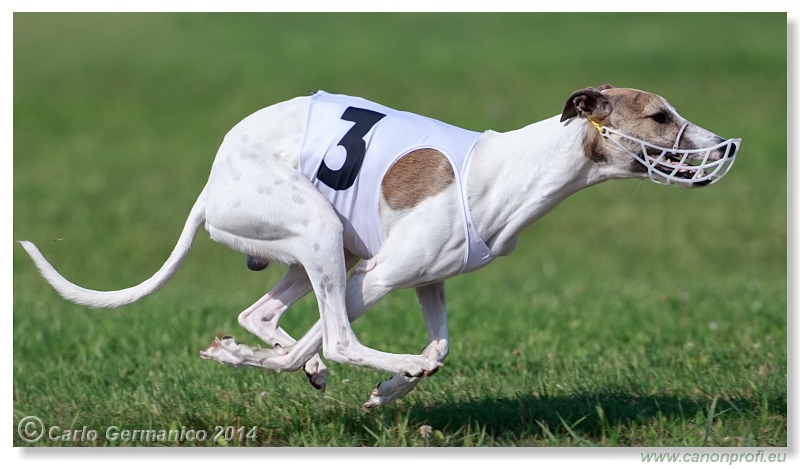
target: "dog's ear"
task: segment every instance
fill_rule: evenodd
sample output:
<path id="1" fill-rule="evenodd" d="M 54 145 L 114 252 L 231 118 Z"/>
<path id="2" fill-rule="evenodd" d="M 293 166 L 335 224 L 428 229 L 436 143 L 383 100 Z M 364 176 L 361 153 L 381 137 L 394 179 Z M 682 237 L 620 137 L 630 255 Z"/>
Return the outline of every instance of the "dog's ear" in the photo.
<path id="1" fill-rule="evenodd" d="M 607 97 L 598 89 L 590 87 L 576 91 L 566 101 L 560 120 L 562 122 L 568 119 L 581 115 L 587 115 L 593 118 L 599 119 L 604 117 L 611 113 L 611 105 Z"/>
<path id="2" fill-rule="evenodd" d="M 609 89 L 615 88 L 613 85 L 609 84 L 604 84 L 597 87 L 597 90 L 602 91 Z"/>

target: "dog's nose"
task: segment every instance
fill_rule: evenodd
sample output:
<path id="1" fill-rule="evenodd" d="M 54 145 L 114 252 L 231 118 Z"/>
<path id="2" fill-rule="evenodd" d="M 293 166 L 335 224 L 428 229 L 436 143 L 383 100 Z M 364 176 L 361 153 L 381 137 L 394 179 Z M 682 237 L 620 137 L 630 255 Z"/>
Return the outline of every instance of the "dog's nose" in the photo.
<path id="1" fill-rule="evenodd" d="M 720 136 L 717 145 L 719 145 L 716 149 L 712 151 L 710 159 L 712 161 L 716 161 L 725 158 L 726 156 L 729 158 L 736 154 L 737 148 L 738 148 L 736 143 L 732 141 L 725 145 L 722 145 L 726 142 Z"/>

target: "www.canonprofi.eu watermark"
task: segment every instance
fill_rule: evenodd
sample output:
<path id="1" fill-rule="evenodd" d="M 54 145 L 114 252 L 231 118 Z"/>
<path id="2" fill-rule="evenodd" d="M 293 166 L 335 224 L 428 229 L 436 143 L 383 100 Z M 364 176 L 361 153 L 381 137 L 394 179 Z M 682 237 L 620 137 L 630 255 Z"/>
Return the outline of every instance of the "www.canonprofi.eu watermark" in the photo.
<path id="1" fill-rule="evenodd" d="M 663 452 L 641 452 L 641 462 L 664 463 L 726 463 L 730 465 L 738 463 L 761 463 L 786 462 L 786 452 L 767 452 L 764 450 L 753 450 L 751 451 L 707 451 L 709 452 L 689 451 L 681 452 L 677 451 Z"/>
<path id="2" fill-rule="evenodd" d="M 53 425 L 48 426 L 37 416 L 27 416 L 20 419 L 17 428 L 18 435 L 23 442 L 31 444 L 42 442 L 62 443 L 75 442 L 82 443 L 109 442 L 113 444 L 148 443 L 202 443 L 209 442 L 223 445 L 236 442 L 243 443 L 256 440 L 259 430 L 259 426 L 245 426 L 217 425 L 212 429 L 189 429 L 185 427 L 165 429 L 153 429 L 129 428 L 122 426 L 113 425 L 101 428 L 93 428 L 86 426 L 76 428 Z"/>

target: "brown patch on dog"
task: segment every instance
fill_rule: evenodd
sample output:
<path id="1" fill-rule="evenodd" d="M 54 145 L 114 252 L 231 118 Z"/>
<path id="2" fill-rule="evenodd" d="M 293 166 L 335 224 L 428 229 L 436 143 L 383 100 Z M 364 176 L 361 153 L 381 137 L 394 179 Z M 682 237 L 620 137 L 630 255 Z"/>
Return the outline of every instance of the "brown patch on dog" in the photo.
<path id="1" fill-rule="evenodd" d="M 683 121 L 677 118 L 668 102 L 658 95 L 633 89 L 612 88 L 603 92 L 611 101 L 614 111 L 603 124 L 619 130 L 625 133 L 663 147 L 671 147 L 674 143 Z M 667 117 L 666 122 L 658 122 L 649 117 L 658 113 L 664 113 Z M 681 148 L 688 142 L 682 141 Z"/>
<path id="2" fill-rule="evenodd" d="M 425 199 L 436 195 L 443 191 L 453 183 L 455 179 L 454 171 L 448 159 L 441 152 L 428 148 L 423 148 L 408 153 L 395 162 L 385 175 L 381 184 L 382 195 L 391 209 L 398 210 L 413 208 Z"/>

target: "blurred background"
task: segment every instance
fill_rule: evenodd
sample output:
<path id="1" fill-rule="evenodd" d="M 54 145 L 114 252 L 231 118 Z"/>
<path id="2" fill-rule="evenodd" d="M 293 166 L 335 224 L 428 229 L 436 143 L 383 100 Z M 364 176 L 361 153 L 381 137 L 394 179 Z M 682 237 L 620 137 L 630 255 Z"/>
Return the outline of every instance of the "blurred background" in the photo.
<path id="1" fill-rule="evenodd" d="M 765 434 L 754 431 L 751 420 L 740 414 L 736 424 L 720 432 L 718 444 L 735 444 L 722 438 L 735 433 L 740 444 L 785 444 L 787 145 L 786 14 L 14 14 L 14 238 L 32 240 L 67 279 L 92 289 L 118 289 L 141 282 L 160 266 L 172 248 L 199 191 L 202 190 L 222 136 L 246 115 L 273 103 L 320 89 L 362 97 L 474 130 L 509 131 L 560 113 L 566 99 L 575 89 L 609 83 L 619 87 L 633 87 L 663 95 L 684 117 L 725 137 L 744 139 L 736 165 L 722 182 L 702 191 L 659 187 L 647 181 L 613 181 L 576 194 L 524 233 L 514 255 L 447 283 L 452 337 L 450 377 L 438 375 L 428 391 L 454 393 L 452 379 L 481 374 L 495 377 L 471 395 L 467 384 L 456 387 L 465 394 L 459 404 L 480 414 L 470 405 L 485 394 L 514 396 L 517 390 L 563 384 L 534 395 L 586 396 L 579 386 L 666 395 L 695 402 L 700 409 L 716 395 L 770 409 L 757 415 Z M 194 355 L 215 332 L 234 333 L 245 341 L 254 341 L 236 324 L 236 315 L 271 287 L 283 274 L 281 266 L 259 274 L 246 271 L 244 257 L 212 243 L 202 231 L 178 276 L 159 293 L 119 312 L 90 311 L 62 301 L 41 278 L 19 245 L 14 246 L 14 412 L 37 408 L 68 421 L 75 412 L 98 413 L 78 398 L 63 396 L 67 410 L 39 391 L 58 371 L 92 369 L 83 381 L 97 382 L 96 394 L 125 381 L 114 351 L 126 356 L 143 350 L 139 334 L 154 334 L 152 346 L 139 358 L 157 368 L 161 354 L 174 356 L 196 373 L 229 373 L 229 370 L 200 362 Z M 397 352 L 414 352 L 425 344 L 424 328 L 413 292 L 398 292 L 356 324 L 357 333 L 369 345 Z M 288 329 L 299 335 L 317 318 L 313 297 L 304 299 L 285 317 Z M 353 406 L 366 397 L 377 375 L 351 368 L 333 369 L 366 385 L 341 398 Z M 407 403 L 437 401 L 420 389 Z M 65 354 L 61 362 L 48 361 L 41 352 Z M 631 391 L 623 382 L 642 382 L 645 390 Z M 524 441 L 528 434 L 521 426 L 514 436 Z M 514 400 L 504 409 L 521 412 Z M 619 423 L 634 419 L 620 411 Z M 451 414 L 441 413 L 442 429 Z"/>

